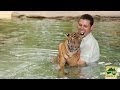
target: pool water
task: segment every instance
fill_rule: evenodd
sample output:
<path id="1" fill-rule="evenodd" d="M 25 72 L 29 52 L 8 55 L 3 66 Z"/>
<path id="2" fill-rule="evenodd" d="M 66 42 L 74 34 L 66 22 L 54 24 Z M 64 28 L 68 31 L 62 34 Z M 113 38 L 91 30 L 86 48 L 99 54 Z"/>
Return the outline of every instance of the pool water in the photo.
<path id="1" fill-rule="evenodd" d="M 16 21 L 10 20 L 1 20 L 0 23 L 0 78 L 3 79 L 56 79 L 58 78 L 57 74 L 58 76 L 57 64 L 51 62 L 52 59 L 57 56 L 58 50 L 58 44 L 64 40 L 65 38 L 65 34 L 77 30 L 77 21 L 73 20 L 67 21 L 51 19 L 45 19 L 41 20 L 20 20 Z M 96 20 L 94 27 L 93 34 L 98 41 L 100 48 L 100 59 L 98 63 L 96 64 L 92 64 L 86 67 L 81 68 L 79 67 L 75 67 L 67 68 L 64 70 L 69 71 L 68 78 L 73 79 L 79 79 L 83 78 L 90 79 L 104 79 L 105 77 L 105 67 L 109 65 L 119 67 L 120 65 L 120 22 L 111 21 L 107 22 L 108 21 L 98 22 Z"/>

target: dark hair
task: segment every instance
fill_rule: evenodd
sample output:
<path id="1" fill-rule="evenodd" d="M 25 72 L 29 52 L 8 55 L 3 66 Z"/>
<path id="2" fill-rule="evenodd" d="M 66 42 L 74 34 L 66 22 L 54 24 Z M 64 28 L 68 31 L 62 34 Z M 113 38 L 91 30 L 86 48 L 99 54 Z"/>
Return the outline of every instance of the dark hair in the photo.
<path id="1" fill-rule="evenodd" d="M 90 22 L 91 27 L 94 23 L 94 20 L 92 16 L 88 14 L 83 14 L 79 19 L 79 20 L 82 19 L 86 19 L 90 21 Z"/>

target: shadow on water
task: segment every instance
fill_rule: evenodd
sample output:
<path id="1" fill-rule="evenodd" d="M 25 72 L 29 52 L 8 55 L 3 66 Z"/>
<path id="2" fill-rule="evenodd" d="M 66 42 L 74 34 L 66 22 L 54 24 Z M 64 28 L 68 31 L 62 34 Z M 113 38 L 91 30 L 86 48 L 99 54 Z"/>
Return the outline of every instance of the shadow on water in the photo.
<path id="1" fill-rule="evenodd" d="M 50 19 L 45 19 L 43 20 L 31 20 L 13 21 L 1 20 L 0 23 L 0 78 L 11 79 L 56 79 L 58 74 L 57 69 L 57 65 L 52 63 L 50 63 L 52 58 L 56 56 L 58 52 L 57 48 L 59 43 L 63 41 L 65 38 L 65 34 L 69 32 L 75 31 L 77 26 L 77 22 L 73 20 L 71 21 L 65 21 Z M 93 64 L 86 67 L 80 68 L 66 68 L 66 70 L 70 72 L 69 73 L 68 78 L 73 79 L 85 78 L 92 79 L 103 79 L 105 74 L 105 66 L 110 65 L 114 65 L 119 66 L 120 64 L 120 52 L 119 54 L 120 48 L 120 36 L 120 22 L 116 22 L 110 21 L 112 22 L 107 22 L 103 21 L 105 22 L 97 22 L 95 23 L 95 27 L 93 33 L 98 41 L 99 42 L 101 55 L 100 59 L 98 63 L 99 64 Z"/>

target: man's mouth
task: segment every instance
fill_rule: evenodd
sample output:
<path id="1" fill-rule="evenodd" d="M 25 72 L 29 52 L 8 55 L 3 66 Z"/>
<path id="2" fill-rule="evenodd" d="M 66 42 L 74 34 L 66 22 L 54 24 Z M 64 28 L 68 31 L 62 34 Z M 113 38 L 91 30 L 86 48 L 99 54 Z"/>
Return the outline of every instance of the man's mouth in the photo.
<path id="1" fill-rule="evenodd" d="M 84 35 L 84 33 L 81 33 L 81 35 Z"/>
<path id="2" fill-rule="evenodd" d="M 86 34 L 85 33 L 85 31 L 81 30 L 80 33 L 82 35 Z"/>

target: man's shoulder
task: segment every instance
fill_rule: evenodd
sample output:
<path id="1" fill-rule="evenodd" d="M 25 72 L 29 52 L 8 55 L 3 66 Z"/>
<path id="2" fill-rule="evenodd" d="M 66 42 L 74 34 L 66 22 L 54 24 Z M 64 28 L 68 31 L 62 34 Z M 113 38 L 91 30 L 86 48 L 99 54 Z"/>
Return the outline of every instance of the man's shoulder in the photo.
<path id="1" fill-rule="evenodd" d="M 92 43 L 98 43 L 98 42 L 95 37 L 91 34 L 88 41 L 90 41 Z"/>
<path id="2" fill-rule="evenodd" d="M 83 39 L 82 44 L 82 45 L 90 47 L 89 46 L 93 47 L 91 46 L 98 45 L 98 42 L 91 33 L 88 35 L 88 36 Z"/>
<path id="3" fill-rule="evenodd" d="M 99 46 L 98 45 L 98 41 L 93 37 L 95 36 L 91 37 L 85 41 L 84 45 L 85 45 L 92 48 L 93 47 Z"/>
<path id="4" fill-rule="evenodd" d="M 97 41 L 92 34 L 90 35 L 89 36 L 86 40 L 86 42 L 91 43 L 97 42 Z"/>

